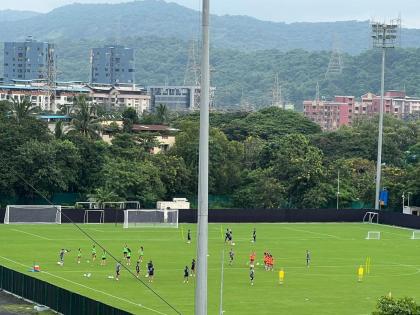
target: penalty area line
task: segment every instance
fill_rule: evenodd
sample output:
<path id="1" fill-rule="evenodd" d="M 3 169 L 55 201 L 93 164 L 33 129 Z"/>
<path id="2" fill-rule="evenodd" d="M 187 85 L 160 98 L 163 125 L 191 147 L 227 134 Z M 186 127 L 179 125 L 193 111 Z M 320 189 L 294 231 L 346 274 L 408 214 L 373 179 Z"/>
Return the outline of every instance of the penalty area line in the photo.
<path id="1" fill-rule="evenodd" d="M 51 241 L 53 240 L 39 235 L 24 231 L 16 229 L 12 229 L 10 230 L 26 234 L 28 235 L 37 237 L 45 240 Z"/>
<path id="2" fill-rule="evenodd" d="M 113 295 L 109 293 L 90 287 L 71 280 L 62 277 L 45 271 L 40 272 L 51 276 L 68 282 L 79 286 L 104 295 L 113 298 L 142 308 L 158 314 L 165 315 L 169 315 L 151 308 L 145 306 L 140 303 L 136 303 L 127 299 Z M 29 266 L 26 265 L 8 258 L 1 256 L 0 257 L 3 259 L 18 265 L 28 268 Z"/>

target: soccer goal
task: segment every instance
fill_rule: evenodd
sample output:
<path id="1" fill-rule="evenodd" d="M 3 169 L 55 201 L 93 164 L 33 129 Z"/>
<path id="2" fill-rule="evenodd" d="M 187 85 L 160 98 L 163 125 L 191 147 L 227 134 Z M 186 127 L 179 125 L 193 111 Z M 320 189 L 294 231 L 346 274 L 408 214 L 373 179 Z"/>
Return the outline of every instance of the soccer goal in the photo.
<path id="1" fill-rule="evenodd" d="M 413 230 L 412 233 L 411 239 L 416 240 L 420 239 L 420 230 Z"/>
<path id="2" fill-rule="evenodd" d="M 363 218 L 363 223 L 379 223 L 379 214 L 376 212 L 366 212 Z"/>
<path id="3" fill-rule="evenodd" d="M 139 227 L 167 227 L 178 228 L 178 210 L 167 210 L 145 209 L 130 209 L 128 210 L 124 210 L 124 228 Z"/>
<path id="4" fill-rule="evenodd" d="M 61 224 L 61 205 L 8 205 L 5 212 L 4 223 L 7 224 L 19 223 L 24 224 Z"/>
<path id="5" fill-rule="evenodd" d="M 105 211 L 104 210 L 94 209 L 89 209 L 84 211 L 84 223 L 87 224 L 103 224 L 104 222 L 104 215 Z"/>
<path id="6" fill-rule="evenodd" d="M 381 232 L 377 231 L 368 231 L 368 233 L 366 239 L 369 240 L 380 240 L 381 236 Z"/>

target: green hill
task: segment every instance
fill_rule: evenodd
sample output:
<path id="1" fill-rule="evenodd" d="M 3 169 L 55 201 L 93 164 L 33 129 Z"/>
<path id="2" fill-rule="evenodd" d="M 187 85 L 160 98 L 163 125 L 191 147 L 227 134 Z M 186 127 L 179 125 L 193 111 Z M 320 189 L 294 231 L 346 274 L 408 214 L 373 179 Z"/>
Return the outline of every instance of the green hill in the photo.
<path id="1" fill-rule="evenodd" d="M 121 37 L 136 37 L 155 36 L 163 38 L 175 38 L 183 40 L 189 40 L 200 33 L 200 13 L 176 4 L 158 0 L 145 0 L 116 4 L 74 4 L 61 7 L 45 14 L 41 14 L 16 21 L 7 21 L 0 19 L 0 41 L 24 39 L 28 34 L 40 39 L 57 40 L 61 38 L 72 39 L 102 39 Z M 212 15 L 211 30 L 212 42 L 216 47 L 223 48 L 247 50 L 268 49 L 278 49 L 284 51 L 295 49 L 302 49 L 312 51 L 331 50 L 334 34 L 340 39 L 342 50 L 349 53 L 356 54 L 370 47 L 369 22 L 347 21 L 323 23 L 293 23 L 289 24 L 264 21 L 245 16 L 222 16 Z M 420 30 L 410 29 L 403 29 L 402 42 L 403 47 L 420 47 Z"/>

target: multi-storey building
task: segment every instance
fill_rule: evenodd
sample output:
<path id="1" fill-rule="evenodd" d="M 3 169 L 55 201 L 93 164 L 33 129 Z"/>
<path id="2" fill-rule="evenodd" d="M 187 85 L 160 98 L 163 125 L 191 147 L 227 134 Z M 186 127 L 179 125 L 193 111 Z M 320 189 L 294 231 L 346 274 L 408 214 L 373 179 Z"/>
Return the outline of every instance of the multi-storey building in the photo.
<path id="1" fill-rule="evenodd" d="M 91 52 L 91 83 L 113 84 L 126 83 L 134 83 L 134 74 L 135 70 L 134 63 L 134 50 L 123 46 L 108 46 L 101 48 L 93 48 Z"/>
<path id="2" fill-rule="evenodd" d="M 336 96 L 333 101 L 318 100 L 310 101 L 304 101 L 304 115 L 313 121 L 320 125 L 323 130 L 334 130 L 338 129 L 341 125 L 351 125 L 352 117 L 352 111 L 354 104 L 354 97 L 350 96 Z"/>
<path id="3" fill-rule="evenodd" d="M 138 114 L 142 114 L 146 111 L 150 111 L 150 97 L 145 89 L 138 87 L 134 85 L 92 85 L 92 84 L 87 87 L 90 89 L 90 101 L 96 104 L 103 105 L 106 107 L 115 108 L 126 108 L 130 107 L 135 109 Z"/>
<path id="4" fill-rule="evenodd" d="M 184 111 L 195 110 L 199 109 L 201 90 L 199 86 L 148 86 L 148 92 L 151 97 L 151 109 L 154 110 L 157 106 L 161 104 L 166 106 L 169 110 L 176 111 Z M 210 108 L 213 105 L 215 88 L 210 88 Z"/>
<path id="5" fill-rule="evenodd" d="M 334 101 L 304 101 L 304 115 L 321 126 L 323 130 L 334 130 L 343 125 L 351 126 L 355 119 L 362 117 L 374 117 L 380 112 L 381 97 L 369 92 L 361 96 L 360 101 L 355 101 L 354 96 L 336 96 Z M 384 113 L 401 119 L 416 118 L 420 118 L 420 99 L 406 96 L 405 92 L 399 91 L 387 91 L 384 95 Z"/>
<path id="6" fill-rule="evenodd" d="M 81 94 L 88 96 L 91 90 L 79 85 L 58 85 L 53 89 L 49 88 L 45 83 L 27 82 L 26 83 L 22 83 L 10 85 L 0 85 L 0 100 L 16 101 L 20 102 L 25 99 L 29 99 L 33 105 L 39 107 L 42 111 L 51 112 L 55 112 L 61 108 L 61 106 L 69 106 L 73 104 L 74 97 Z"/>
<path id="7" fill-rule="evenodd" d="M 54 80 L 56 69 L 56 56 L 54 48 L 54 45 L 46 42 L 39 42 L 29 37 L 25 42 L 4 42 L 4 82 L 11 82 L 14 80 L 47 80 L 50 78 Z"/>
<path id="8" fill-rule="evenodd" d="M 150 98 L 145 89 L 139 88 L 133 85 L 128 86 L 112 85 L 90 85 L 83 83 L 76 83 L 72 82 L 64 83 L 56 83 L 54 88 L 49 87 L 45 82 L 21 82 L 17 84 L 4 85 L 0 85 L 0 100 L 21 101 L 26 98 L 30 100 L 34 106 L 38 107 L 43 111 L 56 112 L 63 107 L 72 107 L 75 96 L 84 95 L 89 103 L 96 104 L 113 108 L 123 108 L 132 107 L 140 114 L 150 110 Z"/>

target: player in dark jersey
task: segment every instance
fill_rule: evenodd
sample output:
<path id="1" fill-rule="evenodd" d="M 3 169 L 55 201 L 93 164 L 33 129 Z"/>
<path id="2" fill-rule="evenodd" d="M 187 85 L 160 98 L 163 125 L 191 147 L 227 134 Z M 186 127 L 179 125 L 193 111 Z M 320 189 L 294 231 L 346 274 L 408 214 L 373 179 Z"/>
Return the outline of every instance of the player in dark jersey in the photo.
<path id="1" fill-rule="evenodd" d="M 126 261 L 127 259 L 127 265 L 131 265 L 131 252 L 130 248 L 127 248 Z"/>
<path id="2" fill-rule="evenodd" d="M 254 285 L 254 282 L 255 272 L 253 267 L 250 267 L 250 271 L 249 278 L 250 276 L 251 285 Z"/>
<path id="3" fill-rule="evenodd" d="M 257 242 L 256 241 L 256 228 L 253 229 L 253 233 L 252 237 L 253 239 L 253 243 Z"/>
<path id="4" fill-rule="evenodd" d="M 196 263 L 195 259 L 192 259 L 191 268 L 191 276 L 195 277 L 195 269 Z"/>
<path id="5" fill-rule="evenodd" d="M 229 265 L 232 265 L 233 264 L 234 256 L 234 252 L 232 248 L 231 248 L 229 252 Z"/>
<path id="6" fill-rule="evenodd" d="M 136 275 L 138 279 L 140 275 L 140 261 L 138 260 L 136 264 L 136 268 L 135 266 L 136 270 Z"/>
<path id="7" fill-rule="evenodd" d="M 155 270 L 152 262 L 151 265 L 149 269 L 148 270 L 148 280 L 149 282 L 153 282 Z"/>
<path id="8" fill-rule="evenodd" d="M 189 281 L 189 270 L 188 266 L 185 266 L 184 273 L 184 279 L 183 283 L 188 283 Z"/>
<path id="9" fill-rule="evenodd" d="M 188 229 L 187 236 L 187 243 L 190 244 L 191 242 L 191 233 L 190 229 Z"/>
<path id="10" fill-rule="evenodd" d="M 229 240 L 230 236 L 229 230 L 227 227 L 225 235 L 225 243 Z"/>
<path id="11" fill-rule="evenodd" d="M 307 268 L 309 268 L 311 259 L 309 250 L 306 250 L 306 264 Z"/>

